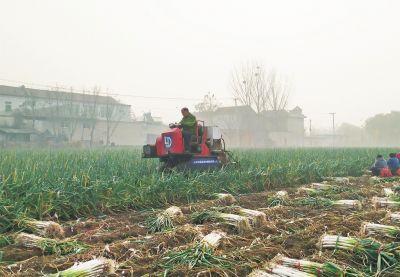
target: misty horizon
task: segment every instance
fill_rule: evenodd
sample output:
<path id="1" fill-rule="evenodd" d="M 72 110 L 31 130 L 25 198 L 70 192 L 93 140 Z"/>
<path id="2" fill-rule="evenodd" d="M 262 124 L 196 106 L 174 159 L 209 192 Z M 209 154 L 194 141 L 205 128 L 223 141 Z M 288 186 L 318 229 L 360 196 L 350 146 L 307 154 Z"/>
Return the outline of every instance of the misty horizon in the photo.
<path id="1" fill-rule="evenodd" d="M 0 83 L 9 85 L 37 84 L 52 87 L 58 86 L 80 90 L 100 86 L 103 93 L 118 94 L 117 99 L 132 106 L 132 110 L 138 117 L 144 112 L 151 111 L 153 115 L 162 117 L 165 123 L 180 120 L 180 107 L 187 106 L 192 109 L 207 92 L 212 92 L 223 106 L 234 105 L 230 77 L 233 70 L 248 61 L 257 61 L 290 77 L 293 87 L 289 100 L 289 109 L 299 106 L 315 128 L 330 129 L 331 123 L 330 112 L 336 112 L 337 127 L 344 122 L 361 126 L 368 117 L 398 109 L 396 103 L 399 99 L 400 85 L 396 78 L 400 58 L 399 19 L 397 15 L 400 5 L 397 1 L 336 1 L 330 4 L 314 1 L 269 1 L 204 1 L 200 3 L 192 1 L 149 1 L 145 3 L 125 1 L 116 2 L 106 1 L 10 1 L 2 5 L 0 31 L 3 38 L 0 48 L 0 57 L 3 66 L 0 72 Z"/>

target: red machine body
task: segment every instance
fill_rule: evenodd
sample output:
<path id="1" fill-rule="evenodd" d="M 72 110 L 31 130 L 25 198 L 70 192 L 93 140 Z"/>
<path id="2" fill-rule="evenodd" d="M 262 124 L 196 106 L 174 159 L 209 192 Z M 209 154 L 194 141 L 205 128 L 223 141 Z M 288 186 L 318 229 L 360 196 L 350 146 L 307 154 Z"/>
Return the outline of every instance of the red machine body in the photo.
<path id="1" fill-rule="evenodd" d="M 173 154 L 183 154 L 185 149 L 184 148 L 184 142 L 182 132 L 180 128 L 174 128 L 169 131 L 163 133 L 156 139 L 156 152 L 158 157 L 167 156 Z M 196 156 L 209 156 L 210 152 L 206 144 L 206 139 L 207 135 L 205 130 L 202 135 L 201 142 L 199 145 L 201 150 L 200 153 L 195 153 Z"/>
<path id="2" fill-rule="evenodd" d="M 190 143 L 191 150 L 185 153 L 184 140 L 181 128 L 174 127 L 167 131 L 162 133 L 156 140 L 155 145 L 148 144 L 143 146 L 142 158 L 159 158 L 163 164 L 163 168 L 172 168 L 177 166 L 181 166 L 185 168 L 206 168 L 217 167 L 227 163 L 227 159 L 222 136 L 220 135 L 215 136 L 215 126 L 213 127 L 205 127 L 204 122 L 200 121 L 196 129 L 196 134 L 192 136 Z M 208 135 L 208 128 L 214 128 L 210 132 Z"/>

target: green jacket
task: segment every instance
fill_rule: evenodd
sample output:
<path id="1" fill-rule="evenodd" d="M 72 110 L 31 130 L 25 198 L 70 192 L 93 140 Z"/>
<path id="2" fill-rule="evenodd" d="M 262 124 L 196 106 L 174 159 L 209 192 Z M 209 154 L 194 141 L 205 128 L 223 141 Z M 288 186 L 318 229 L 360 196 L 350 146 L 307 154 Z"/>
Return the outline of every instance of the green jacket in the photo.
<path id="1" fill-rule="evenodd" d="M 181 124 L 182 126 L 183 131 L 187 131 L 193 134 L 194 136 L 196 133 L 196 129 L 197 121 L 195 116 L 191 114 L 190 114 L 185 117 L 184 116 L 180 122 L 180 126 Z"/>

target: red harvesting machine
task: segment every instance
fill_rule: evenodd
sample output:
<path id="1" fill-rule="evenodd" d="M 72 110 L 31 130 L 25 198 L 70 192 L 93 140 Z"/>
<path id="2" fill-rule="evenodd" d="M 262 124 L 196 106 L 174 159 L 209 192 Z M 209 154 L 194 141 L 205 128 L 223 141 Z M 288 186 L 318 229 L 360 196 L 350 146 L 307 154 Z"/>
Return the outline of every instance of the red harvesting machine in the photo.
<path id="1" fill-rule="evenodd" d="M 227 152 L 225 149 L 225 143 L 223 139 L 219 128 L 215 126 L 205 126 L 203 121 L 198 121 L 196 130 L 196 134 L 191 137 L 190 146 L 191 148 L 189 152 L 185 152 L 184 146 L 184 142 L 181 128 L 175 124 L 170 124 L 170 130 L 157 137 L 155 144 L 148 144 L 143 146 L 142 158 L 159 158 L 161 165 L 161 169 L 170 169 L 174 168 L 185 169 L 202 169 L 219 168 L 228 163 L 228 157 Z"/>

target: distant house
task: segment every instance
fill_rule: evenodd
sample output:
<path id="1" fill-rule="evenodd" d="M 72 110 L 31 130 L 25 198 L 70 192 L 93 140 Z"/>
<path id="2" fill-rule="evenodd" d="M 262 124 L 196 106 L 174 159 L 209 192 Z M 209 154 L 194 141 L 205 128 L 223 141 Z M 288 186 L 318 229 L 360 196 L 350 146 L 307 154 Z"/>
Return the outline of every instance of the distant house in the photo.
<path id="1" fill-rule="evenodd" d="M 232 106 L 230 107 L 219 107 L 213 112 L 209 112 L 195 113 L 198 120 L 204 120 L 207 125 L 214 125 L 220 127 L 224 138 L 227 144 L 232 147 L 240 147 L 238 146 L 257 147 L 260 143 L 257 138 L 260 129 L 257 126 L 257 115 L 251 107 L 247 106 Z"/>
<path id="2" fill-rule="evenodd" d="M 258 114 L 249 106 L 232 106 L 228 107 L 221 107 L 212 112 L 207 112 L 195 113 L 196 117 L 201 120 L 205 120 L 209 125 L 216 125 L 220 127 L 227 143 L 232 147 L 279 147 L 302 146 L 304 138 L 304 116 L 301 109 L 297 107 L 292 110 L 270 111 L 266 111 Z"/>
<path id="3" fill-rule="evenodd" d="M 161 122 L 156 121 L 150 122 L 139 122 L 134 120 L 131 115 L 131 107 L 118 101 L 112 97 L 100 95 L 93 93 L 78 93 L 54 90 L 45 90 L 29 88 L 24 86 L 16 87 L 0 85 L 0 127 L 9 133 L 3 132 L 3 137 L 7 137 L 8 141 L 15 139 L 21 141 L 22 134 L 18 134 L 24 130 L 34 130 L 43 140 L 50 141 L 81 142 L 85 144 L 100 144 L 111 143 L 129 145 L 145 143 L 146 138 L 145 131 L 150 129 L 152 133 L 163 129 Z M 11 135 L 11 129 L 15 130 L 16 135 Z M 28 136 L 26 133 L 26 141 Z"/>
<path id="4" fill-rule="evenodd" d="M 33 136 L 37 135 L 37 131 L 33 129 L 27 129 L 7 128 L 0 128 L 0 143 L 3 147 L 11 145 L 15 143 L 22 143 L 26 144 L 31 142 L 33 138 Z"/>
<path id="5" fill-rule="evenodd" d="M 304 116 L 300 107 L 296 106 L 294 109 L 290 110 L 266 111 L 262 112 L 263 120 L 265 124 L 265 127 L 272 142 L 274 146 L 283 147 L 289 146 L 291 147 L 304 146 L 304 135 L 305 131 L 304 126 Z"/>

